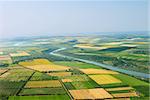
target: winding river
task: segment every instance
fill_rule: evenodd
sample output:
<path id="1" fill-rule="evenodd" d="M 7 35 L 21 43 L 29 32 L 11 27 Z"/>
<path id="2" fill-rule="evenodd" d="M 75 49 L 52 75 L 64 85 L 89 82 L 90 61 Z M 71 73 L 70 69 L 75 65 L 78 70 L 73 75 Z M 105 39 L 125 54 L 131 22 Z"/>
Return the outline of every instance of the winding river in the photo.
<path id="1" fill-rule="evenodd" d="M 130 75 L 139 77 L 144 78 L 150 78 L 150 74 L 143 73 L 134 71 L 127 70 L 120 68 L 109 65 L 104 64 L 97 62 L 92 61 L 79 58 L 77 58 L 69 56 L 64 55 L 57 53 L 60 51 L 62 51 L 68 48 L 61 48 L 56 50 L 55 50 L 49 53 L 49 54 L 57 56 L 66 58 L 79 61 L 92 64 L 102 67 L 108 69 L 116 71 Z"/>

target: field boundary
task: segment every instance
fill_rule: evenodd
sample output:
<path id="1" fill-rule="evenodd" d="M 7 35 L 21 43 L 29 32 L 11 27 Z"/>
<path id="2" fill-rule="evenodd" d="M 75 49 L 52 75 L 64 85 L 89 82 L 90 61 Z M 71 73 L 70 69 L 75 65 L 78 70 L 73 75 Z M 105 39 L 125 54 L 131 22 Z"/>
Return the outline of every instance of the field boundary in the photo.
<path id="1" fill-rule="evenodd" d="M 62 86 L 65 90 L 69 96 L 71 100 L 74 100 L 72 96 L 71 95 L 68 90 L 60 79 L 59 80 L 62 85 Z"/>
<path id="2" fill-rule="evenodd" d="M 34 75 L 35 71 L 34 71 L 30 77 L 26 80 L 22 86 L 18 91 L 16 94 L 18 97 L 19 95 L 19 94 L 26 84 L 32 77 Z"/>

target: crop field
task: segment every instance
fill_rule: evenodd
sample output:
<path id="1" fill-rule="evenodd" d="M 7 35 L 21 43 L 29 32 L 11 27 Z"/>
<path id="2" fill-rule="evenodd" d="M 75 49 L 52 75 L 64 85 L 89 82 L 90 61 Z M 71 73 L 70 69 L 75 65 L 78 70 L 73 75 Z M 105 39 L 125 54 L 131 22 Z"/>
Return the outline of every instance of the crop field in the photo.
<path id="1" fill-rule="evenodd" d="M 74 47 L 83 48 L 89 49 L 100 50 L 106 49 L 114 46 L 96 46 L 89 44 L 77 44 L 79 45 L 75 45 Z"/>
<path id="2" fill-rule="evenodd" d="M 8 71 L 7 72 L 0 76 L 0 80 L 14 81 L 18 82 L 23 81 L 29 80 L 28 79 L 33 73 L 33 71 L 26 69 L 12 69 Z"/>
<path id="3" fill-rule="evenodd" d="M 0 96 L 6 96 L 13 95 L 17 94 L 17 93 L 23 85 L 25 83 L 23 82 L 17 82 L 5 81 L 7 80 L 4 81 L 0 80 Z"/>
<path id="4" fill-rule="evenodd" d="M 71 76 L 73 74 L 70 72 L 51 72 L 53 73 L 48 73 L 48 75 L 53 76 L 63 77 L 66 76 Z"/>
<path id="5" fill-rule="evenodd" d="M 67 79 L 62 79 L 62 82 L 72 82 L 72 80 L 70 79 L 65 78 Z"/>
<path id="6" fill-rule="evenodd" d="M 91 81 L 79 81 L 75 82 L 71 82 L 71 83 L 74 87 L 76 89 L 90 89 L 100 87 L 98 84 L 95 84 Z"/>
<path id="7" fill-rule="evenodd" d="M 35 60 L 27 62 L 20 62 L 19 64 L 27 68 L 28 68 L 42 72 L 54 71 L 69 70 L 70 68 L 65 66 L 57 65 L 52 63 L 45 59 L 35 59 Z"/>
<path id="8" fill-rule="evenodd" d="M 71 76 L 66 76 L 65 78 L 71 79 L 73 81 L 88 81 L 89 79 L 89 77 L 85 75 L 73 75 Z"/>
<path id="9" fill-rule="evenodd" d="M 82 99 L 100 99 L 113 98 L 111 94 L 110 94 L 102 88 L 98 88 L 96 89 L 88 89 L 74 90 L 69 90 L 70 94 L 72 95 L 75 100 Z"/>
<path id="10" fill-rule="evenodd" d="M 149 87 L 150 85 L 146 82 L 142 81 L 130 76 L 122 74 L 117 74 L 119 75 L 112 75 L 115 77 L 119 79 L 124 83 L 128 84 L 134 88 L 142 94 L 146 96 L 149 96 Z"/>
<path id="11" fill-rule="evenodd" d="M 9 64 L 12 63 L 12 60 L 10 56 L 8 55 L 0 55 L 0 63 L 5 63 Z"/>
<path id="12" fill-rule="evenodd" d="M 44 81 L 28 81 L 26 85 L 25 84 L 25 88 L 37 88 L 50 87 L 61 87 L 61 83 L 57 80 L 48 80 Z"/>
<path id="13" fill-rule="evenodd" d="M 120 80 L 110 75 L 90 75 L 88 76 L 92 79 L 97 83 L 101 85 L 106 84 L 118 83 L 122 83 Z"/>
<path id="14" fill-rule="evenodd" d="M 47 95 L 43 96 L 10 96 L 8 100 L 69 100 L 70 99 L 68 95 Z"/>
<path id="15" fill-rule="evenodd" d="M 60 88 L 32 88 L 24 89 L 18 94 L 21 95 L 61 95 L 66 94 L 65 90 L 63 88 L 59 87 Z"/>
<path id="16" fill-rule="evenodd" d="M 30 80 L 36 81 L 43 80 L 52 80 L 56 77 L 52 77 L 46 74 L 38 72 L 35 72 L 31 78 Z"/>
<path id="17" fill-rule="evenodd" d="M 8 72 L 3 73 L 1 76 L 0 74 L 0 78 L 5 78 L 11 73 Z"/>
<path id="18" fill-rule="evenodd" d="M 110 52 L 119 52 L 133 48 L 135 47 L 121 46 L 123 47 L 116 47 L 104 49 L 101 51 L 104 51 L 107 52 L 105 51 Z"/>
<path id="19" fill-rule="evenodd" d="M 110 91 L 114 91 L 127 90 L 133 90 L 135 88 L 131 87 L 119 87 L 115 88 L 108 88 L 104 90 Z"/>
<path id="20" fill-rule="evenodd" d="M 101 69 L 97 69 L 89 68 L 87 69 L 78 69 L 81 71 L 86 74 L 118 74 L 118 73 L 113 71 Z"/>
<path id="21" fill-rule="evenodd" d="M 34 59 L 34 60 L 27 62 L 21 62 L 19 63 L 25 66 L 30 66 L 37 65 L 41 65 L 44 64 L 42 65 L 52 64 L 52 62 L 51 62 L 46 59 Z"/>
<path id="22" fill-rule="evenodd" d="M 6 55 L 1 55 L 0 57 L 0 61 L 5 60 L 11 60 L 10 56 Z"/>
<path id="23" fill-rule="evenodd" d="M 125 98 L 128 97 L 137 97 L 138 96 L 136 92 L 131 92 L 129 93 L 115 93 L 111 95 L 114 97 L 120 98 L 125 97 Z"/>
<path id="24" fill-rule="evenodd" d="M 0 75 L 6 72 L 8 69 L 4 69 L 0 68 Z"/>
<path id="25" fill-rule="evenodd" d="M 54 63 L 61 65 L 73 67 L 84 69 L 91 68 L 101 69 L 101 67 L 91 64 L 83 63 L 84 62 L 73 61 L 67 62 L 69 61 L 55 61 Z"/>
<path id="26" fill-rule="evenodd" d="M 136 34 L 128 35 L 121 35 L 117 36 L 111 35 L 104 34 L 101 36 L 97 35 L 92 37 L 90 36 L 66 37 L 40 37 L 16 41 L 12 40 L 8 42 L 6 46 L 0 48 L 0 100 L 149 100 L 149 89 L 150 85 L 149 82 L 149 78 L 146 78 L 147 74 L 149 74 L 149 63 L 148 38 L 144 36 L 133 36 Z M 130 71 L 136 71 L 142 73 L 143 77 L 141 74 L 135 75 L 131 75 Z M 122 70 L 127 70 L 125 75 Z M 112 68 L 120 70 L 110 70 Z"/>
<path id="27" fill-rule="evenodd" d="M 12 57 L 23 56 L 30 56 L 30 54 L 24 51 L 20 52 L 14 53 L 10 53 L 11 58 Z"/>

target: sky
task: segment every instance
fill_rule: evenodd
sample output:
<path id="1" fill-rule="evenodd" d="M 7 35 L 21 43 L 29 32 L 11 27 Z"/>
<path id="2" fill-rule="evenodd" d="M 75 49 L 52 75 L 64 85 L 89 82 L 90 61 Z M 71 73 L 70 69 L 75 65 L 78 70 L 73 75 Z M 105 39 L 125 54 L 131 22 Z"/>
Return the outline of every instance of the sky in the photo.
<path id="1" fill-rule="evenodd" d="M 29 1 L 31 0 L 21 0 L 23 1 L 15 0 L 17 1 L 9 0 L 1 0 L 0 3 L 0 38 L 10 38 L 23 36 L 27 36 L 50 35 L 65 35 L 85 33 L 104 32 L 113 32 L 144 31 L 148 31 L 148 0 L 93 0 L 58 0 L 54 1 L 50 0 L 45 1 L 35 0 Z"/>

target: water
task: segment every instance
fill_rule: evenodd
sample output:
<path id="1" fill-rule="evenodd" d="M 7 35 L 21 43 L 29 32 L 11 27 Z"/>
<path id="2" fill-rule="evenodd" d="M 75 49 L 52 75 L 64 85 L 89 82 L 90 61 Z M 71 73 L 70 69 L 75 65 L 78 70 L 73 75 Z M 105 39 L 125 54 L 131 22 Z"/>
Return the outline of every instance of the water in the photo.
<path id="1" fill-rule="evenodd" d="M 72 56 L 67 56 L 60 54 L 56 53 L 58 52 L 66 49 L 68 48 L 62 48 L 55 50 L 49 53 L 52 55 L 58 56 L 70 59 L 80 61 L 87 63 L 93 64 L 104 68 L 116 71 L 130 75 L 139 77 L 144 78 L 150 78 L 150 74 L 143 73 L 134 71 L 127 70 L 120 68 L 109 65 L 104 64 L 97 62 L 92 61 L 79 58 L 71 57 Z"/>

